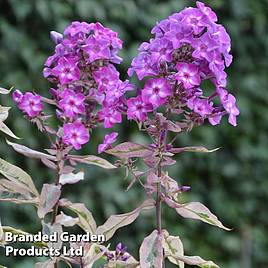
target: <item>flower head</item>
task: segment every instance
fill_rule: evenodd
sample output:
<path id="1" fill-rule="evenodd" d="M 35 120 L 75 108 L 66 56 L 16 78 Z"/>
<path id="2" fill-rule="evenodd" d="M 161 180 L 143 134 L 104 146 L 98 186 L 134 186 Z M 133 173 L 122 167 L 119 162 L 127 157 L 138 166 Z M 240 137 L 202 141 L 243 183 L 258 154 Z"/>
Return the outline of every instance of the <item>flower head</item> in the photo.
<path id="1" fill-rule="evenodd" d="M 99 111 L 98 115 L 100 120 L 104 122 L 104 127 L 106 128 L 110 128 L 116 123 L 121 123 L 122 119 L 122 116 L 120 112 L 114 108 L 110 107 L 105 107 L 100 111 Z"/>
<path id="2" fill-rule="evenodd" d="M 78 122 L 64 124 L 63 129 L 63 136 L 62 138 L 64 143 L 68 145 L 71 145 L 77 150 L 81 149 L 81 145 L 86 144 L 89 140 L 90 136 L 87 129 L 86 128 L 81 122 L 77 121 Z"/>
<path id="3" fill-rule="evenodd" d="M 183 85 L 185 89 L 189 89 L 195 86 L 199 86 L 201 81 L 200 78 L 200 74 L 197 66 L 193 64 L 187 63 L 179 63 L 175 66 L 178 71 L 176 75 L 175 76 L 176 80 L 183 84 Z"/>
<path id="4" fill-rule="evenodd" d="M 43 109 L 43 104 L 41 100 L 41 96 L 34 94 L 30 92 L 25 92 L 27 93 L 23 94 L 18 90 L 15 90 L 13 94 L 13 99 L 18 105 L 19 109 L 26 113 L 30 118 L 31 118 L 35 117 L 39 115 Z"/>
<path id="5" fill-rule="evenodd" d="M 132 119 L 137 120 L 141 122 L 145 121 L 147 118 L 147 113 L 151 111 L 152 111 L 152 105 L 148 104 L 147 104 L 142 100 L 141 96 L 136 96 L 138 97 L 128 99 L 127 104 L 128 107 L 127 114 L 128 119 Z"/>
<path id="6" fill-rule="evenodd" d="M 85 112 L 85 106 L 84 102 L 85 100 L 85 96 L 81 93 L 77 93 L 72 90 L 68 89 L 66 89 L 60 94 L 61 99 L 59 102 L 59 106 L 63 111 L 65 116 L 69 118 L 73 118 L 79 114 L 84 114 Z"/>
<path id="7" fill-rule="evenodd" d="M 232 94 L 228 94 L 224 100 L 223 102 L 223 106 L 226 111 L 229 115 L 229 120 L 228 118 L 229 123 L 235 126 L 237 125 L 236 118 L 239 114 L 240 113 L 239 110 L 236 105 L 236 100 L 234 96 Z"/>
<path id="8" fill-rule="evenodd" d="M 154 113 L 159 108 L 166 109 L 169 114 L 173 112 L 180 111 L 181 119 L 187 123 L 190 128 L 196 124 L 203 124 L 206 118 L 213 125 L 220 123 L 221 119 L 224 115 L 229 114 L 229 124 L 236 125 L 235 119 L 239 112 L 235 104 L 235 98 L 232 94 L 231 97 L 223 98 L 219 88 L 227 92 L 223 96 L 230 96 L 225 88 L 227 84 L 227 75 L 224 69 L 232 63 L 231 46 L 231 40 L 224 26 L 217 24 L 217 17 L 210 7 L 205 6 L 202 2 L 196 2 L 196 8 L 190 7 L 172 15 L 161 21 L 153 28 L 151 32 L 154 36 L 147 42 L 142 43 L 139 48 L 139 54 L 133 60 L 131 66 L 128 71 L 129 76 L 136 73 L 139 80 L 146 78 L 145 87 L 137 93 L 146 104 L 152 104 Z M 128 118 L 137 120 L 142 122 L 146 120 L 148 111 L 143 103 L 135 107 L 134 103 L 138 102 L 139 97 L 128 102 Z M 208 96 L 204 87 L 207 83 L 203 83 L 203 81 L 208 81 L 214 85 L 214 92 Z M 159 82 L 163 87 L 156 87 L 157 90 L 152 90 L 152 82 Z M 215 101 L 217 97 L 221 102 Z"/>
<path id="9" fill-rule="evenodd" d="M 104 128 L 111 128 L 116 123 L 121 123 L 126 101 L 124 96 L 127 91 L 134 89 L 128 80 L 124 81 L 120 80 L 119 73 L 113 64 L 122 62 L 117 52 L 122 48 L 122 40 L 118 39 L 118 34 L 110 29 L 105 27 L 99 23 L 89 23 L 74 21 L 65 29 L 63 34 L 55 32 L 51 32 L 51 38 L 56 44 L 54 54 L 47 59 L 43 73 L 45 77 L 54 84 L 50 92 L 57 106 L 57 116 L 64 124 L 78 120 L 88 126 L 92 129 L 96 127 L 98 123 L 104 123 Z"/>
<path id="10" fill-rule="evenodd" d="M 74 81 L 76 81 L 80 79 L 80 71 L 78 67 L 77 66 L 77 61 L 73 58 L 68 58 L 64 57 L 60 59 L 59 58 L 58 65 L 52 69 L 53 74 L 57 77 L 58 77 L 61 84 L 64 85 Z"/>
<path id="11" fill-rule="evenodd" d="M 109 59 L 111 55 L 110 52 L 109 45 L 110 47 L 110 41 L 105 38 L 99 37 L 89 36 L 86 43 L 83 47 L 83 50 L 87 53 L 88 57 L 87 61 L 90 63 L 96 61 L 94 60 L 103 59 Z"/>
<path id="12" fill-rule="evenodd" d="M 166 102 L 167 97 L 171 95 L 171 87 L 166 80 L 167 79 L 161 78 L 155 78 L 151 79 L 146 82 L 142 91 L 142 99 L 145 103 L 150 104 L 154 107 L 158 107 Z"/>

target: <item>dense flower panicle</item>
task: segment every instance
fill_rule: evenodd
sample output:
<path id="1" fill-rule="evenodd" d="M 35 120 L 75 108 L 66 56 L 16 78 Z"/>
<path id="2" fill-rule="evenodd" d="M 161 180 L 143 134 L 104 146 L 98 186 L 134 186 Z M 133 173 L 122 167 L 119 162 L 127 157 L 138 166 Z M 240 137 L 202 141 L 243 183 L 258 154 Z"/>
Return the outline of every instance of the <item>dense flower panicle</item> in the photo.
<path id="1" fill-rule="evenodd" d="M 38 116 L 42 111 L 44 107 L 43 108 L 43 104 L 41 100 L 41 96 L 34 94 L 30 92 L 26 92 L 25 94 L 21 93 L 19 90 L 15 90 L 13 93 L 13 99 L 18 105 L 19 109 L 26 113 L 30 118 L 32 118 Z"/>
<path id="2" fill-rule="evenodd" d="M 104 252 L 104 256 L 106 257 L 108 261 L 118 261 L 125 262 L 131 257 L 129 253 L 127 252 L 127 248 L 128 247 L 124 246 L 121 242 L 117 244 L 116 249 L 115 251 L 108 251 L 108 250 Z"/>
<path id="3" fill-rule="evenodd" d="M 115 142 L 118 135 L 118 133 L 116 132 L 112 132 L 112 133 L 105 135 L 105 137 L 103 141 L 103 143 L 98 146 L 98 153 L 101 153 L 108 149 L 110 149 L 112 144 Z"/>
<path id="4" fill-rule="evenodd" d="M 68 145 L 71 145 L 77 150 L 81 149 L 81 145 L 86 144 L 89 140 L 90 136 L 88 130 L 81 122 L 77 121 L 78 122 L 64 124 L 63 127 L 63 136 L 62 138 L 64 143 Z"/>
<path id="5" fill-rule="evenodd" d="M 75 21 L 66 28 L 63 35 L 56 32 L 51 32 L 51 37 L 56 45 L 54 54 L 47 59 L 43 73 L 46 78 L 51 82 L 55 84 L 50 91 L 52 98 L 56 101 L 58 118 L 63 121 L 64 126 L 65 126 L 78 120 L 86 128 L 93 129 L 99 123 L 104 123 L 104 128 L 110 128 L 117 123 L 121 123 L 122 119 L 122 114 L 126 101 L 124 96 L 126 92 L 133 89 L 133 86 L 127 81 L 120 80 L 119 74 L 114 65 L 120 63 L 122 59 L 118 56 L 118 52 L 122 47 L 122 41 L 118 38 L 118 34 L 110 29 L 103 26 L 99 23 L 93 23 L 79 22 Z M 69 145 L 71 140 L 65 137 L 64 142 Z M 72 143 L 75 149 L 79 148 L 73 141 Z"/>
<path id="6" fill-rule="evenodd" d="M 149 42 L 142 43 L 139 49 L 139 53 L 137 57 L 133 59 L 131 66 L 128 71 L 129 76 L 136 72 L 139 80 L 149 77 L 149 81 L 156 79 L 161 79 L 167 84 L 170 89 L 170 93 L 161 97 L 157 94 L 153 94 L 153 85 L 150 89 L 150 82 L 146 82 L 144 87 L 140 93 L 144 102 L 149 103 L 153 105 L 154 110 L 161 105 L 165 105 L 170 110 L 183 108 L 185 112 L 185 118 L 188 120 L 193 120 L 199 124 L 203 123 L 206 118 L 213 125 L 220 123 L 221 119 L 225 114 L 229 114 L 229 123 L 235 126 L 239 111 L 236 106 L 234 96 L 229 94 L 225 88 L 227 84 L 227 75 L 224 69 L 232 63 L 231 46 L 231 41 L 229 36 L 224 27 L 217 23 L 217 16 L 211 9 L 200 2 L 196 2 L 197 8 L 186 8 L 180 12 L 174 14 L 158 23 L 151 31 L 154 36 Z M 206 95 L 202 85 L 205 80 L 211 81 L 215 88 L 215 92 L 210 96 Z M 133 116 L 133 104 L 131 100 L 128 113 L 129 117 L 141 121 L 146 120 L 147 116 L 146 109 L 143 110 L 142 116 L 138 117 Z M 215 99 L 218 97 L 220 104 L 216 105 Z"/>

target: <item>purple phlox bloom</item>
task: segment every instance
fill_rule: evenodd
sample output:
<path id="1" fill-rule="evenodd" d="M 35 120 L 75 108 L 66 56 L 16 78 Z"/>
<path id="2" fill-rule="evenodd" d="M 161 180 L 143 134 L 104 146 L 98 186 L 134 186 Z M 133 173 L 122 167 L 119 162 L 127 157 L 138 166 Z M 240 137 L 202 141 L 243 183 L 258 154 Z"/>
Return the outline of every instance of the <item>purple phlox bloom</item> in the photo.
<path id="1" fill-rule="evenodd" d="M 80 71 L 78 67 L 77 68 L 77 63 L 76 59 L 63 57 L 58 61 L 58 65 L 52 69 L 53 74 L 57 77 L 62 85 L 64 85 L 80 79 Z"/>
<path id="2" fill-rule="evenodd" d="M 32 118 L 37 116 L 40 114 L 44 107 L 42 102 L 41 100 L 41 96 L 39 95 L 34 94 L 30 92 L 27 92 L 21 96 L 22 93 L 17 91 L 16 90 L 13 94 L 13 98 L 18 104 L 19 109 L 26 113 L 28 116 Z"/>
<path id="3" fill-rule="evenodd" d="M 150 104 L 155 108 L 156 108 L 165 103 L 166 102 L 166 98 L 171 95 L 171 87 L 168 83 L 165 78 L 155 78 L 151 79 L 146 82 L 142 91 L 142 99 L 145 103 Z"/>
<path id="4" fill-rule="evenodd" d="M 132 119 L 137 120 L 141 122 L 145 121 L 147 118 L 147 113 L 153 110 L 153 109 L 152 105 L 148 104 L 145 103 L 142 99 L 140 95 L 134 98 L 131 98 L 127 100 L 127 107 L 128 105 L 127 115 L 128 119 Z"/>
<path id="5" fill-rule="evenodd" d="M 223 102 L 223 106 L 226 111 L 229 115 L 228 122 L 234 126 L 238 125 L 237 124 L 236 118 L 239 114 L 240 113 L 239 110 L 236 105 L 236 101 L 235 97 L 231 94 L 228 94 L 226 98 Z"/>
<path id="6" fill-rule="evenodd" d="M 88 130 L 80 121 L 75 121 L 77 122 L 64 124 L 63 129 L 63 136 L 62 138 L 64 143 L 68 145 L 71 145 L 77 150 L 81 149 L 81 145 L 86 144 L 89 140 L 90 136 Z"/>
<path id="7" fill-rule="evenodd" d="M 208 119 L 211 125 L 218 125 L 220 122 L 222 118 L 222 113 L 217 113 L 219 114 L 214 114 L 210 115 Z"/>
<path id="8" fill-rule="evenodd" d="M 153 67 L 151 60 L 151 58 L 149 54 L 145 52 L 141 52 L 137 57 L 132 60 L 131 66 L 128 71 L 128 75 L 131 76 L 132 76 L 135 71 L 137 75 L 139 80 L 142 80 L 145 76 L 156 75 L 157 75 L 157 71 L 156 67 Z"/>
<path id="9" fill-rule="evenodd" d="M 99 154 L 105 151 L 106 150 L 111 148 L 112 143 L 114 143 L 115 142 L 118 135 L 118 133 L 116 132 L 112 132 L 112 133 L 105 135 L 105 137 L 103 141 L 103 143 L 98 146 L 98 152 Z"/>
<path id="10" fill-rule="evenodd" d="M 187 108 L 184 114 L 187 120 L 191 120 L 195 123 L 200 124 L 207 118 L 212 125 L 220 123 L 222 116 L 228 113 L 230 124 L 236 124 L 235 119 L 238 113 L 232 100 L 226 103 L 223 101 L 229 94 L 225 88 L 227 85 L 227 74 L 225 70 L 232 62 L 231 47 L 231 39 L 223 25 L 217 24 L 217 16 L 211 9 L 201 2 L 197 1 L 196 8 L 191 7 L 174 14 L 163 20 L 157 23 L 155 27 L 151 31 L 154 36 L 148 42 L 144 42 L 140 45 L 137 57 L 133 59 L 127 74 L 131 75 L 135 72 L 140 80 L 149 78 L 148 82 L 154 79 L 165 79 L 171 88 L 169 96 L 165 98 L 151 92 L 146 82 L 141 94 L 143 102 L 152 104 L 154 108 L 164 104 L 171 106 L 174 112 L 179 107 L 185 107 L 185 104 L 195 113 L 187 117 Z M 136 119 L 143 122 L 147 117 L 148 111 L 142 103 L 137 106 L 133 103 L 138 101 L 139 97 L 128 102 L 129 105 L 127 114 L 129 119 Z M 196 90 L 204 80 L 210 80 L 215 86 L 216 90 L 212 95 L 220 95 L 221 105 L 217 106 L 214 102 L 214 98 L 207 98 L 205 94 L 205 90 L 198 92 Z M 223 111 L 223 102 L 232 112 Z M 218 88 L 222 88 L 222 93 L 218 92 Z M 136 108 L 137 107 L 143 112 L 138 112 Z M 195 116 L 199 114 L 201 118 Z"/>
<path id="11" fill-rule="evenodd" d="M 121 123 L 122 121 L 122 116 L 121 114 L 116 108 L 112 107 L 105 107 L 105 106 L 98 112 L 98 116 L 101 121 L 104 121 L 104 127 L 107 128 L 111 128 L 116 123 Z"/>
<path id="12" fill-rule="evenodd" d="M 151 64 L 157 64 L 160 60 L 171 61 L 172 58 L 171 55 L 173 48 L 172 42 L 169 40 L 165 38 L 160 38 L 162 39 L 157 39 L 151 44 L 150 44 L 149 48 L 151 52 L 151 60 L 152 60 Z"/>
<path id="13" fill-rule="evenodd" d="M 89 37 L 87 40 L 87 44 L 83 46 L 83 50 L 87 53 L 88 57 L 88 62 L 91 63 L 99 59 L 109 59 L 111 55 L 110 53 L 110 49 L 109 48 L 110 44 L 109 40 L 106 39 L 101 37 L 97 38 L 93 36 L 89 36 Z"/>
<path id="14" fill-rule="evenodd" d="M 192 55 L 196 58 L 201 59 L 203 58 L 209 60 L 207 61 L 211 61 L 213 58 L 213 53 L 210 52 L 218 48 L 219 45 L 218 44 L 208 33 L 206 33 L 200 37 L 199 41 L 194 43 L 195 50 Z"/>
<path id="15" fill-rule="evenodd" d="M 197 35 L 203 30 L 205 25 L 206 25 L 206 22 L 204 14 L 198 9 L 194 8 L 187 8 L 181 12 L 182 19 L 181 22 L 184 27 L 190 27 L 193 31 L 194 34 Z"/>
<path id="16" fill-rule="evenodd" d="M 206 99 L 201 99 L 196 97 L 192 97 L 194 98 L 188 100 L 187 105 L 187 106 L 202 117 L 205 117 L 211 114 L 213 110 L 212 103 L 210 102 Z"/>
<path id="17" fill-rule="evenodd" d="M 218 21 L 217 20 L 217 17 L 214 11 L 211 11 L 213 10 L 209 7 L 205 6 L 205 4 L 201 2 L 197 1 L 196 4 L 196 5 L 203 14 L 206 15 L 209 20 L 209 21 L 214 22 Z"/>
<path id="18" fill-rule="evenodd" d="M 89 24 L 85 22 L 82 22 L 74 21 L 65 29 L 64 34 L 65 35 L 73 37 L 74 36 L 77 34 L 83 33 L 86 34 L 92 29 L 93 24 Z"/>
<path id="19" fill-rule="evenodd" d="M 96 71 L 93 72 L 93 77 L 95 81 L 96 81 L 98 85 L 98 89 L 102 92 L 103 92 L 108 88 L 112 87 L 118 83 L 119 79 L 119 73 L 113 65 L 109 64 L 110 65 L 106 66 L 100 68 Z"/>
<path id="20" fill-rule="evenodd" d="M 61 99 L 59 102 L 59 109 L 60 107 L 63 111 L 65 116 L 69 118 L 74 118 L 76 115 L 85 113 L 85 103 L 84 105 L 85 96 L 81 93 L 77 93 L 72 90 L 68 89 L 65 89 L 60 95 Z"/>
<path id="21" fill-rule="evenodd" d="M 190 64 L 184 63 L 178 63 L 176 66 L 176 67 L 178 71 L 176 75 L 175 73 L 175 77 L 179 82 L 183 83 L 183 86 L 187 89 L 189 89 L 195 86 L 196 86 L 200 85 L 201 81 L 198 67 L 196 65 L 189 63 Z"/>

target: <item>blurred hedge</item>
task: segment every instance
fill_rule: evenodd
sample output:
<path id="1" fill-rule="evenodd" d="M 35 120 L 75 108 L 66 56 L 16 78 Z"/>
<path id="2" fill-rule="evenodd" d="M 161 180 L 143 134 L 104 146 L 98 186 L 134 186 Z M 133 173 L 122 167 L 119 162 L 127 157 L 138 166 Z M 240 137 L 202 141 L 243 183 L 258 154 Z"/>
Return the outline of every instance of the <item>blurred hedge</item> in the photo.
<path id="1" fill-rule="evenodd" d="M 268 121 L 267 117 L 268 111 L 268 0 L 211 0 L 206 2 L 216 10 L 220 22 L 225 25 L 232 38 L 234 61 L 228 72 L 229 76 L 229 87 L 236 94 L 241 112 L 238 127 L 234 128 L 225 122 L 221 126 L 213 127 L 209 125 L 196 129 L 191 133 L 182 135 L 177 145 L 204 145 L 211 148 L 221 146 L 221 150 L 209 155 L 186 154 L 178 158 L 178 164 L 170 169 L 171 174 L 181 182 L 192 186 L 191 194 L 184 194 L 184 199 L 202 201 L 218 215 L 226 225 L 235 228 L 229 233 L 199 223 L 181 219 L 169 209 L 164 208 L 164 227 L 168 228 L 172 234 L 181 236 L 188 255 L 201 255 L 205 258 L 214 260 L 226 268 L 261 268 L 268 267 L 268 216 L 267 211 L 268 191 Z M 124 59 L 123 64 L 119 67 L 123 78 L 140 42 L 149 38 L 151 27 L 158 21 L 188 5 L 194 5 L 194 1 L 178 0 L 161 1 L 133 0 L 55 0 L 1 0 L 0 5 L 0 84 L 4 87 L 14 86 L 23 90 L 32 90 L 47 95 L 48 85 L 42 76 L 42 66 L 47 56 L 51 54 L 53 45 L 49 38 L 49 31 L 53 30 L 62 31 L 72 20 L 99 21 L 119 32 L 120 37 L 124 40 L 124 48 L 121 54 Z M 99 225 L 109 214 L 130 211 L 143 197 L 142 190 L 136 185 L 130 192 L 124 192 L 127 182 L 123 181 L 123 170 L 120 175 L 116 172 L 105 172 L 98 168 L 87 169 L 87 179 L 76 187 L 66 187 L 66 193 L 72 200 L 85 202 L 94 213 Z M 40 226 L 35 223 L 37 219 L 32 207 L 0 203 L 0 216 L 4 223 L 33 232 L 37 231 Z M 22 167 L 31 174 L 39 188 L 45 182 L 53 180 L 53 174 L 36 161 L 26 159 L 14 152 L 3 142 L 4 137 L 1 133 L 0 156 Z M 138 255 L 138 247 L 143 237 L 151 231 L 154 224 L 151 214 L 142 217 L 133 225 L 118 232 L 114 243 L 120 241 L 126 244 L 134 255 Z M 14 106 L 8 123 L 15 133 L 24 139 L 23 143 L 37 149 L 48 146 L 47 141 L 23 117 Z M 129 139 L 139 142 L 146 142 L 146 138 L 137 132 L 134 123 L 126 123 L 124 129 L 118 127 L 121 142 Z M 5 259 L 0 251 L 2 263 L 12 268 L 33 267 L 33 258 Z M 104 136 L 102 132 L 97 132 L 91 143 L 84 149 L 84 153 L 96 153 L 96 146 Z M 1 104 L 13 105 L 8 97 L 2 97 Z"/>

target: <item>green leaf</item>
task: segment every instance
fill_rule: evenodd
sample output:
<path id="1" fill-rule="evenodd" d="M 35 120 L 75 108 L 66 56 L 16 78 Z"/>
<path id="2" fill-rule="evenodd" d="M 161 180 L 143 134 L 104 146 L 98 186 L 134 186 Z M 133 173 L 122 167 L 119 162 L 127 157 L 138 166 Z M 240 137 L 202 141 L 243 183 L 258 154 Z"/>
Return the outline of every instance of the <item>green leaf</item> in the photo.
<path id="1" fill-rule="evenodd" d="M 39 198 L 39 194 L 30 176 L 24 171 L 18 167 L 9 163 L 4 160 L 0 158 L 0 173 L 8 179 L 0 179 L 0 200 L 9 201 L 17 203 L 34 203 L 34 204 L 38 203 Z"/>
<path id="2" fill-rule="evenodd" d="M 84 267 L 88 268 L 92 268 L 95 262 L 99 260 L 104 254 L 107 250 L 108 249 L 95 243 L 92 243 L 89 249 L 86 249 L 86 251 L 84 254 L 83 261 Z"/>
<path id="3" fill-rule="evenodd" d="M 21 139 L 15 135 L 9 128 L 6 124 L 0 121 L 0 131 L 1 131 L 6 134 L 13 138 L 17 139 Z"/>
<path id="4" fill-rule="evenodd" d="M 70 227 L 75 225 L 79 223 L 79 218 L 74 218 L 65 214 L 61 211 L 59 215 L 56 216 L 56 223 L 58 223 L 66 227 Z"/>
<path id="5" fill-rule="evenodd" d="M 38 208 L 37 213 L 39 218 L 42 219 L 44 218 L 46 214 L 50 212 L 57 203 L 60 197 L 61 193 L 61 187 L 60 185 L 48 184 L 44 184 L 41 192 L 39 205 Z"/>
<path id="6" fill-rule="evenodd" d="M 78 224 L 81 228 L 87 232 L 91 232 L 89 233 L 94 234 L 96 233 L 97 226 L 95 221 L 93 217 L 91 212 L 86 208 L 84 204 L 80 203 L 73 203 L 65 199 L 66 200 L 60 200 L 60 206 L 65 207 L 76 213 L 79 218 L 79 220 Z"/>
<path id="7" fill-rule="evenodd" d="M 4 88 L 0 87 L 0 94 L 2 94 L 6 95 L 10 93 L 13 88 L 12 86 L 9 90 L 8 90 Z"/>
<path id="8" fill-rule="evenodd" d="M 45 223 L 43 220 L 42 222 L 42 233 L 47 235 L 49 236 L 55 234 L 53 233 L 57 233 L 57 234 L 59 238 L 62 233 L 63 232 L 62 225 L 58 223 L 51 224 L 49 223 Z M 59 239 L 55 242 L 48 242 L 48 246 L 49 248 L 58 249 L 60 250 L 62 247 L 63 242 Z"/>
<path id="9" fill-rule="evenodd" d="M 163 230 L 164 239 L 163 242 L 163 246 L 165 254 L 170 262 L 175 264 L 179 266 L 180 268 L 184 268 L 184 262 L 180 261 L 178 258 L 179 256 L 183 256 L 184 254 L 184 250 L 183 245 L 181 241 L 179 236 L 170 236 L 168 232 L 165 230 Z"/>
<path id="10" fill-rule="evenodd" d="M 200 220 L 206 223 L 216 226 L 225 230 L 229 231 L 232 230 L 224 226 L 212 212 L 204 205 L 198 202 L 189 202 L 191 203 L 182 204 L 178 204 L 178 205 L 175 209 L 179 215 L 183 216 L 182 217 L 191 219 Z"/>
<path id="11" fill-rule="evenodd" d="M 40 159 L 45 158 L 54 161 L 56 161 L 56 157 L 51 155 L 47 154 L 37 151 L 31 149 L 23 145 L 15 143 L 9 142 L 11 141 L 6 140 L 7 144 L 12 146 L 14 150 L 21 154 L 31 158 L 35 158 Z"/>
<path id="12" fill-rule="evenodd" d="M 75 155 L 70 155 L 70 159 L 76 162 L 85 163 L 83 164 L 93 165 L 101 167 L 105 169 L 113 169 L 118 168 L 106 160 L 100 157 L 92 155 L 79 156 Z"/>
<path id="13" fill-rule="evenodd" d="M 106 151 L 105 152 L 112 155 L 122 158 L 141 157 L 148 157 L 153 155 L 153 151 L 146 147 L 142 145 L 130 142 L 125 142 L 118 145 L 113 148 Z"/>
<path id="14" fill-rule="evenodd" d="M 211 153 L 216 151 L 220 149 L 221 148 L 217 148 L 210 150 L 209 150 L 206 148 L 202 146 L 197 147 L 191 146 L 193 147 L 185 147 L 177 148 L 173 148 L 169 150 L 170 152 L 176 154 L 176 153 L 189 152 L 208 153 Z"/>
<path id="15" fill-rule="evenodd" d="M 84 179 L 84 172 L 79 172 L 75 174 L 75 173 L 62 174 L 60 177 L 59 183 L 62 185 L 69 184 L 73 184 L 78 182 Z"/>
<path id="16" fill-rule="evenodd" d="M 211 261 L 207 261 L 198 256 L 176 256 L 175 258 L 179 261 L 185 262 L 183 263 L 190 265 L 194 265 L 203 268 L 221 268 L 218 265 Z"/>
<path id="17" fill-rule="evenodd" d="M 153 208 L 155 205 L 155 201 L 152 199 L 148 199 L 144 201 L 142 205 L 138 207 L 134 210 L 128 213 L 115 215 L 111 215 L 105 223 L 97 228 L 96 234 L 104 234 L 106 238 L 106 241 L 110 239 L 119 228 L 126 226 L 130 224 L 136 220 L 142 210 L 149 209 Z"/>
<path id="18" fill-rule="evenodd" d="M 162 267 L 163 261 L 163 249 L 162 245 L 163 239 L 163 235 L 159 234 L 157 230 L 154 230 L 151 234 L 144 239 L 141 246 L 139 251 L 140 259 L 140 264 L 142 268 Z"/>
<path id="19" fill-rule="evenodd" d="M 0 105 L 0 121 L 3 122 L 8 118 L 10 107 L 5 107 Z"/>

